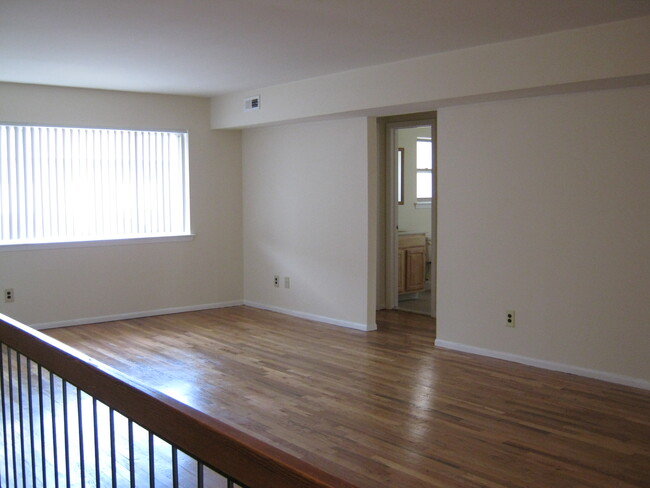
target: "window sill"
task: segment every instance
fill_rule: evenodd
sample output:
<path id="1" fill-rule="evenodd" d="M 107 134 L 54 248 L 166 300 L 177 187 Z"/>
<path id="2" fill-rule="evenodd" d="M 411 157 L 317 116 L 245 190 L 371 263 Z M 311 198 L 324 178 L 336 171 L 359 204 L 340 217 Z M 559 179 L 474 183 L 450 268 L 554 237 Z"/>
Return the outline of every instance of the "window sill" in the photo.
<path id="1" fill-rule="evenodd" d="M 194 239 L 194 234 L 172 235 L 108 239 L 80 241 L 49 242 L 37 243 L 5 244 L 0 244 L 0 252 L 7 251 L 48 250 L 53 249 L 91 247 L 99 247 L 121 245 L 131 245 L 190 241 Z"/>

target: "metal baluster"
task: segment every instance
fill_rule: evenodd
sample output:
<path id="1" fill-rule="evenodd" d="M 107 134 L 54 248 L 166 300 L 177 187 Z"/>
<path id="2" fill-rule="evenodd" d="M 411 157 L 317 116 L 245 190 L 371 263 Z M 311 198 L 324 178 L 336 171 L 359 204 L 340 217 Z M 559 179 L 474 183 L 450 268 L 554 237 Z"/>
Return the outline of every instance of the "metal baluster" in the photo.
<path id="1" fill-rule="evenodd" d="M 79 446 L 80 477 L 81 481 L 81 486 L 84 487 L 86 486 L 85 479 L 85 467 L 84 446 L 83 427 L 82 404 L 82 399 L 81 390 L 77 387 L 77 410 L 78 424 Z"/>
<path id="2" fill-rule="evenodd" d="M 18 384 L 17 388 L 18 400 L 18 408 L 19 430 L 20 435 L 21 461 L 22 466 L 21 471 L 23 484 L 23 488 L 26 488 L 26 480 L 25 473 L 26 469 L 25 452 L 25 441 L 23 403 L 22 371 L 22 362 L 20 353 L 16 353 L 16 369 Z"/>
<path id="3" fill-rule="evenodd" d="M 227 481 L 227 488 L 234 488 L 234 483 L 232 479 L 228 478 Z"/>
<path id="4" fill-rule="evenodd" d="M 178 488 L 178 453 L 176 446 L 172 446 L 172 464 L 173 488 Z"/>
<path id="5" fill-rule="evenodd" d="M 0 386 L 2 401 L 2 418 L 4 445 L 5 471 L 5 485 L 9 488 L 9 451 L 8 453 L 9 444 L 7 434 L 6 406 L 5 385 L 5 369 L 4 365 L 5 357 L 4 351 L 9 348 L 0 342 Z"/>
<path id="6" fill-rule="evenodd" d="M 35 441 L 33 406 L 33 393 L 32 388 L 33 388 L 31 375 L 32 371 L 32 361 L 27 357 L 27 386 L 29 394 L 28 395 L 29 422 L 30 428 L 30 448 L 32 472 L 32 486 L 36 488 L 36 470 L 35 447 L 34 445 Z"/>
<path id="7" fill-rule="evenodd" d="M 13 374 L 11 356 L 12 349 L 8 349 L 8 356 L 7 354 L 8 362 L 8 378 L 9 394 L 10 416 L 11 429 L 12 451 L 13 471 L 14 483 L 14 487 L 17 488 L 17 467 L 16 452 L 15 448 L 16 444 L 16 436 L 14 424 L 14 410 L 13 387 Z"/>
<path id="8" fill-rule="evenodd" d="M 50 389 L 50 396 L 52 428 L 53 459 L 54 463 L 54 480 L 55 488 L 59 487 L 58 453 L 56 419 L 56 407 L 54 374 L 50 371 L 49 373 Z"/>
<path id="9" fill-rule="evenodd" d="M 45 441 L 45 432 L 44 409 L 44 402 L 43 400 L 44 396 L 42 367 L 39 363 L 38 368 L 38 384 L 39 412 L 40 419 L 39 417 L 41 444 L 42 472 L 43 487 L 47 488 L 46 456 Z"/>
<path id="10" fill-rule="evenodd" d="M 128 421 L 128 427 L 129 449 L 129 458 L 130 480 L 130 484 L 131 488 L 135 488 L 135 478 L 134 441 L 133 426 L 133 422 L 130 418 Z"/>
<path id="11" fill-rule="evenodd" d="M 114 411 L 111 407 L 109 410 L 110 440 L 111 469 L 112 483 L 112 487 L 117 488 L 116 469 L 116 453 L 115 446 L 116 448 L 115 439 L 115 432 Z"/>
<path id="12" fill-rule="evenodd" d="M 149 432 L 149 468 L 150 488 L 155 488 L 155 464 L 154 455 L 155 457 L 154 450 L 154 438 L 153 433 Z"/>
<path id="13" fill-rule="evenodd" d="M 93 397 L 93 420 L 94 442 L 95 469 L 96 488 L 100 488 L 100 472 L 99 449 L 98 424 L 97 399 Z"/>
<path id="14" fill-rule="evenodd" d="M 197 461 L 197 488 L 204 488 L 204 465 L 201 461 Z"/>
<path id="15" fill-rule="evenodd" d="M 70 480 L 71 476 L 70 467 L 69 436 L 69 422 L 68 409 L 67 386 L 67 381 L 62 378 L 63 411 L 64 433 L 64 446 L 65 466 L 65 470 L 66 488 L 70 488 Z"/>

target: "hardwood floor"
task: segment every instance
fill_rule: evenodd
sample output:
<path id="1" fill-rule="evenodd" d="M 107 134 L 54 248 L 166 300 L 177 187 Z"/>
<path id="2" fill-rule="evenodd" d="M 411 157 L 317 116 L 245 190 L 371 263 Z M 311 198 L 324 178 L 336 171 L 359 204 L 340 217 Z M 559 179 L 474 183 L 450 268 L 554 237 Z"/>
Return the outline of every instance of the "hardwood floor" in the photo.
<path id="1" fill-rule="evenodd" d="M 172 396 L 364 488 L 391 487 L 556 487 L 650 487 L 650 392 L 488 358 L 434 348 L 435 322 L 423 316 L 401 312 L 379 312 L 377 331 L 368 333 L 332 326 L 245 307 L 221 309 L 50 330 L 46 333 Z"/>

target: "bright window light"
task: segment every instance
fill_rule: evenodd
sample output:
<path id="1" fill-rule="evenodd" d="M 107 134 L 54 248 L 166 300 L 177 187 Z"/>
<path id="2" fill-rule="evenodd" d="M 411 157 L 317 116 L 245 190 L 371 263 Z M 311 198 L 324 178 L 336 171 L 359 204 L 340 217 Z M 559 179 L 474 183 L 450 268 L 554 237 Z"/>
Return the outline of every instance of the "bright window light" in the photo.
<path id="1" fill-rule="evenodd" d="M 433 161 L 432 142 L 430 138 L 422 138 L 418 137 L 416 145 L 416 169 L 417 173 L 416 180 L 416 198 L 419 200 L 431 200 L 433 193 L 433 182 L 432 177 Z"/>
<path id="2" fill-rule="evenodd" d="M 187 146 L 187 132 L 50 127 L 40 126 L 0 125 L 0 245 L 65 242 L 190 235 Z"/>

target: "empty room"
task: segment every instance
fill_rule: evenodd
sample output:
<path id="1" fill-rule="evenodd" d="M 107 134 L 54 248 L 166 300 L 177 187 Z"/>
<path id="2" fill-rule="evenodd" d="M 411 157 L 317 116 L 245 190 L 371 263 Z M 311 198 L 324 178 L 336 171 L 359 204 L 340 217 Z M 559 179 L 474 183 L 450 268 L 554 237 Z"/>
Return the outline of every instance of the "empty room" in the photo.
<path id="1" fill-rule="evenodd" d="M 141 0 L 136 2 L 87 0 L 7 0 L 0 2 L 0 415 L 0 486 L 313 487 L 648 487 L 650 468 L 650 2 L 634 0 L 303 0 Z"/>

